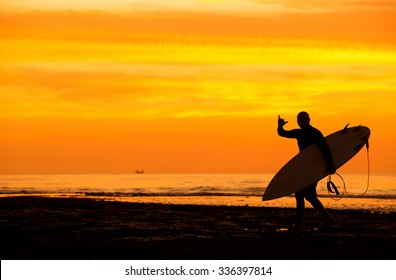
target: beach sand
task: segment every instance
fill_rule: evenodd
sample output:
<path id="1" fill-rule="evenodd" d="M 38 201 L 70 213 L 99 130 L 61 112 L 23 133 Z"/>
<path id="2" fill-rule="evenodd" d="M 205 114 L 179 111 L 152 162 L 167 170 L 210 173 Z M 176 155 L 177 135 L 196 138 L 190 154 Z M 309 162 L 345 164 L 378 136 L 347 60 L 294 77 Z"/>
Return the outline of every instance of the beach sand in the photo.
<path id="1" fill-rule="evenodd" d="M 0 201 L 0 233 L 1 237 L 0 254 L 2 260 L 9 259 L 71 259 L 75 260 L 90 259 L 104 259 L 109 260 L 132 259 L 198 259 L 262 259 L 271 260 L 306 259 L 395 259 L 396 231 L 395 220 L 396 212 L 375 212 L 356 210 L 328 210 L 339 223 L 330 227 L 322 227 L 321 216 L 312 209 L 306 209 L 306 226 L 302 232 L 291 232 L 286 229 L 294 222 L 295 210 L 291 208 L 280 208 L 228 206 L 176 205 L 113 202 L 88 199 L 28 197 L 2 197 Z"/>

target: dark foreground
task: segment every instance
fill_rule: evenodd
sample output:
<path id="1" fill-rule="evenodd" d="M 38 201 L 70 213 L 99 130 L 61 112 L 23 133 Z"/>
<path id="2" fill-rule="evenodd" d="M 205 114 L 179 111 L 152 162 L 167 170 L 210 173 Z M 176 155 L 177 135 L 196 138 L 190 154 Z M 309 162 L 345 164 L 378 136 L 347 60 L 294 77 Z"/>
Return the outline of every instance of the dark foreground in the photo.
<path id="1" fill-rule="evenodd" d="M 306 212 L 306 227 L 304 231 L 296 233 L 285 230 L 293 223 L 294 209 L 251 207 L 207 206 L 147 204 L 97 201 L 85 199 L 28 197 L 15 197 L 13 198 L 0 198 L 0 259 L 106 259 L 110 260 L 125 259 L 357 259 L 396 259 L 396 229 L 395 223 L 396 213 L 375 213 L 347 210 L 334 210 L 330 212 L 339 224 L 323 229 L 319 214 L 309 208 Z"/>

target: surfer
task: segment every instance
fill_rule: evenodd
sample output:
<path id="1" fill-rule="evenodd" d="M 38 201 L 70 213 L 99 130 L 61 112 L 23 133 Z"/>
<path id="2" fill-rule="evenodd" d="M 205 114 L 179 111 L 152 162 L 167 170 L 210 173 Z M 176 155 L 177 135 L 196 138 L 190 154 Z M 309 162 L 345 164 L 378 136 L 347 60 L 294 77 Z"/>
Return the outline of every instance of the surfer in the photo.
<path id="1" fill-rule="evenodd" d="M 331 152 L 322 133 L 317 129 L 310 125 L 310 118 L 308 113 L 303 111 L 298 114 L 297 121 L 300 129 L 285 130 L 284 125 L 288 123 L 278 115 L 278 127 L 277 131 L 279 136 L 289 138 L 297 139 L 298 146 L 301 151 L 316 142 L 322 150 L 328 164 L 328 171 L 333 175 L 336 171 Z M 304 209 L 305 205 L 304 199 L 311 203 L 314 208 L 323 215 L 328 223 L 332 223 L 333 220 L 319 199 L 318 200 L 316 189 L 318 182 L 316 182 L 295 193 L 296 202 L 297 218 L 296 224 L 293 227 L 293 229 L 298 229 L 302 227 Z"/>

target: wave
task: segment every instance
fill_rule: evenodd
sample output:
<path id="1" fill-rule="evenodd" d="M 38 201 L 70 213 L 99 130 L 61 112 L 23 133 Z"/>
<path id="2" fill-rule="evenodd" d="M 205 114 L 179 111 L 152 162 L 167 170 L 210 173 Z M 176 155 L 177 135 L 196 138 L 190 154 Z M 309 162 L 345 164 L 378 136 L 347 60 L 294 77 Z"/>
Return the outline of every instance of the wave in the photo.
<path id="1" fill-rule="evenodd" d="M 75 193 L 79 195 L 94 196 L 119 197 L 137 197 L 141 196 L 156 197 L 164 196 L 171 197 L 183 196 L 185 197 L 192 196 L 190 197 L 199 196 L 226 196 L 235 197 L 239 196 L 248 197 L 263 197 L 255 193 L 250 193 L 252 194 L 246 193 L 243 194 L 239 193 L 234 193 L 212 192 L 186 193 L 143 193 L 131 193 L 109 192 L 79 192 L 81 193 Z M 326 197 L 339 198 L 343 197 L 354 198 L 362 198 L 385 199 L 396 199 L 396 195 L 384 195 L 386 194 L 378 195 L 363 195 L 365 196 L 357 195 L 343 195 L 337 196 L 322 194 L 318 194 L 318 197 Z M 292 197 L 295 195 L 290 195 L 288 196 Z"/>
<path id="2" fill-rule="evenodd" d="M 94 191 L 61 192 L 54 192 L 39 190 L 25 190 L 11 191 L 1 190 L 0 195 L 52 195 L 50 194 L 59 195 L 77 196 L 112 197 L 118 198 L 121 197 L 200 197 L 198 196 L 207 197 L 211 196 L 216 197 L 257 197 L 261 199 L 262 195 L 262 191 L 260 188 L 260 193 L 254 192 L 223 192 L 219 191 L 214 188 L 199 188 L 194 191 L 184 192 L 171 191 L 169 192 L 147 192 L 142 189 L 132 192 L 116 192 Z M 340 195 L 318 194 L 318 197 L 330 197 L 335 199 L 344 198 L 360 198 L 383 199 L 396 199 L 396 195 L 388 194 L 374 194 L 356 195 L 352 194 L 344 195 Z M 293 197 L 293 194 L 288 196 Z"/>

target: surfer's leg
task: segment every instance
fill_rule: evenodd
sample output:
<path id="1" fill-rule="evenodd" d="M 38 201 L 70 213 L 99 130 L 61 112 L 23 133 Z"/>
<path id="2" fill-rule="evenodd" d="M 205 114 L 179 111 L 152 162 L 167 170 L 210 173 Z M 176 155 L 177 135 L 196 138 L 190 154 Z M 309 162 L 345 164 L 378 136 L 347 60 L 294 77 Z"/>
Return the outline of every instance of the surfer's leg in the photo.
<path id="1" fill-rule="evenodd" d="M 312 206 L 326 218 L 326 220 L 331 221 L 332 221 L 332 219 L 328 212 L 325 209 L 323 205 L 319 199 L 318 200 L 316 189 L 317 183 L 315 183 L 304 190 L 305 192 L 305 198 L 306 198 L 308 202 L 310 202 Z"/>
<path id="2" fill-rule="evenodd" d="M 303 217 L 305 204 L 304 199 L 304 193 L 300 191 L 295 193 L 296 203 L 296 213 L 297 215 L 296 226 L 301 226 L 303 221 Z"/>
<path id="3" fill-rule="evenodd" d="M 329 225 L 334 223 L 334 221 L 332 217 L 330 215 L 326 210 L 323 205 L 318 198 L 312 199 L 314 200 L 309 201 L 316 210 L 321 213 L 326 220 L 326 223 L 329 224 Z"/>

